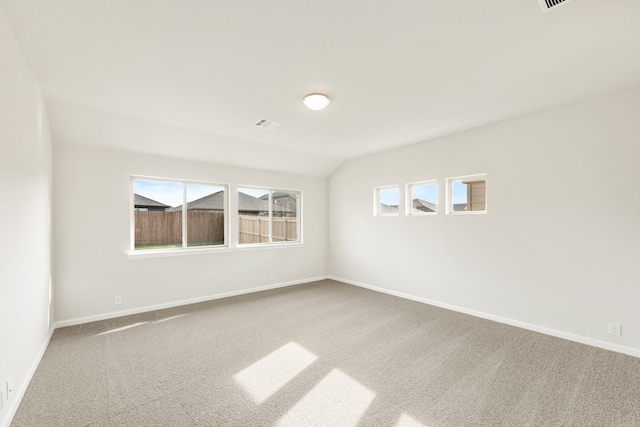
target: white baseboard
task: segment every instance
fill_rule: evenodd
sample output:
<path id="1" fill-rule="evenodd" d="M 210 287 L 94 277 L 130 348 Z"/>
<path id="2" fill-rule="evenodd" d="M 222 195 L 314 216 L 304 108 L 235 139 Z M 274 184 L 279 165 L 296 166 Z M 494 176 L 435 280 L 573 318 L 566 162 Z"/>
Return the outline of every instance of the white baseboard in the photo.
<path id="1" fill-rule="evenodd" d="M 38 353 L 32 362 L 26 376 L 18 387 L 15 386 L 14 396 L 10 401 L 9 407 L 6 410 L 4 419 L 0 419 L 0 427 L 9 427 L 33 377 L 44 355 L 55 330 L 55 328 L 52 328 L 42 344 Z"/>
<path id="2" fill-rule="evenodd" d="M 640 349 L 620 345 L 583 336 L 532 324 L 525 322 L 495 315 L 441 302 L 373 286 L 355 281 L 338 277 L 328 276 L 329 279 L 383 293 L 410 300 L 442 308 L 509 325 L 576 342 L 612 351 L 636 357 L 640 357 Z"/>
<path id="3" fill-rule="evenodd" d="M 55 328 L 66 327 L 130 315 L 191 304 L 257 292 L 301 284 L 327 279 L 328 275 L 274 284 L 241 290 L 228 292 L 166 303 L 129 309 L 90 316 L 66 320 L 55 322 Z"/>

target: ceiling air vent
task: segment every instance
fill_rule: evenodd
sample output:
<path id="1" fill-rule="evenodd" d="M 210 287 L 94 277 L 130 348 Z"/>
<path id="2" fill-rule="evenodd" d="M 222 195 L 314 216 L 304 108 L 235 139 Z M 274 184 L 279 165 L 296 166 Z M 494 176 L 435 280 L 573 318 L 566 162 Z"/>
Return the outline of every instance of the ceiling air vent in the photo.
<path id="1" fill-rule="evenodd" d="M 561 5 L 570 1 L 571 0 L 538 0 L 540 4 L 540 5 L 544 12 L 548 12 L 556 7 Z"/>
<path id="2" fill-rule="evenodd" d="M 266 119 L 262 119 L 255 123 L 255 126 L 270 130 L 272 130 L 277 127 L 281 125 L 281 123 Z"/>

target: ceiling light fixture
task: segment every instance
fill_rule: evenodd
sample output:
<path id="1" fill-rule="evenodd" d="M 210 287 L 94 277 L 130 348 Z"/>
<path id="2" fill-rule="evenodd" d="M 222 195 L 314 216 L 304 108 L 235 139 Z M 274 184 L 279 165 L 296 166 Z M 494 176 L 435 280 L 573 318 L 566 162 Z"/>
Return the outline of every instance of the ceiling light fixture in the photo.
<path id="1" fill-rule="evenodd" d="M 327 106 L 330 102 L 329 96 L 319 93 L 312 93 L 307 95 L 303 98 L 303 102 L 309 109 L 314 110 L 321 110 Z"/>

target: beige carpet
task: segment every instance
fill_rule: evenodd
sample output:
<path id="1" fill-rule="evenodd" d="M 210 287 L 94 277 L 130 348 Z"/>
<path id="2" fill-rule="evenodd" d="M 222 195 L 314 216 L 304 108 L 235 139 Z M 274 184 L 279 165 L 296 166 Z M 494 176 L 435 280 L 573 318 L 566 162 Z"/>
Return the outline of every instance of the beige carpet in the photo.
<path id="1" fill-rule="evenodd" d="M 327 280 L 319 282 L 82 325 L 57 330 L 14 419 L 12 426 L 250 426 L 273 425 L 304 426 L 560 426 L 640 426 L 640 359 L 630 357 Z"/>

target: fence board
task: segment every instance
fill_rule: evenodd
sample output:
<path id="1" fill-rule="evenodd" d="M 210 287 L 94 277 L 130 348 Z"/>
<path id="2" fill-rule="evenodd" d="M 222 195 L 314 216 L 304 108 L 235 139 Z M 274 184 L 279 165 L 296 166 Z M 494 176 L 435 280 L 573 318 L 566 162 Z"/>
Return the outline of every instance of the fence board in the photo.
<path id="1" fill-rule="evenodd" d="M 180 244 L 182 241 L 182 217 L 181 212 L 143 211 L 135 210 L 135 246 Z"/>
<path id="2" fill-rule="evenodd" d="M 224 213 L 211 211 L 187 211 L 187 245 L 192 246 L 219 244 L 224 241 Z"/>
<path id="3" fill-rule="evenodd" d="M 182 212 L 135 211 L 135 247 L 144 246 L 180 245 L 182 241 Z M 208 211 L 187 211 L 187 241 L 190 247 L 206 244 L 216 244 L 224 241 L 224 213 Z M 269 243 L 269 218 L 264 216 L 239 215 L 239 244 L 264 243 Z M 274 242 L 297 241 L 297 219 L 293 217 L 274 217 L 272 229 Z"/>
<path id="4" fill-rule="evenodd" d="M 269 243 L 269 221 L 268 217 L 262 216 L 239 215 L 239 244 L 264 243 Z M 297 219 L 294 217 L 273 217 L 272 234 L 272 242 L 297 241 Z"/>
<path id="5" fill-rule="evenodd" d="M 135 211 L 135 246 L 161 245 L 173 245 L 182 243 L 182 212 L 142 211 Z M 187 215 L 188 241 L 189 246 L 218 243 L 224 241 L 224 213 L 207 211 L 189 211 Z"/>

